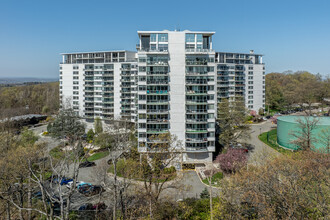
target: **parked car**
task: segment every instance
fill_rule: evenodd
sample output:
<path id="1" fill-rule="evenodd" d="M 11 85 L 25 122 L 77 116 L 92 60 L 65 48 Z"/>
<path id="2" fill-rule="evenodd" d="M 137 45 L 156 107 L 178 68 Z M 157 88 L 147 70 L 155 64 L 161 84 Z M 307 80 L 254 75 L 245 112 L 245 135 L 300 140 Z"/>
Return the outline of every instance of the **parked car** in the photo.
<path id="1" fill-rule="evenodd" d="M 93 210 L 93 204 L 89 203 L 88 203 L 81 205 L 78 210 L 81 211 L 89 210 Z"/>
<path id="2" fill-rule="evenodd" d="M 100 210 L 105 210 L 107 207 L 104 202 L 99 202 L 101 203 L 97 203 L 93 205 L 93 210 L 97 210 L 95 209 Z"/>
<path id="3" fill-rule="evenodd" d="M 84 185 L 80 187 L 79 186 L 78 192 L 86 196 L 91 196 L 96 195 L 104 191 L 105 191 L 102 186 L 96 185 Z"/>
<path id="4" fill-rule="evenodd" d="M 65 186 L 70 189 L 73 185 L 74 182 L 72 181 L 70 182 Z M 82 181 L 78 181 L 80 182 L 76 181 L 76 187 L 80 184 L 85 182 Z"/>
<path id="5" fill-rule="evenodd" d="M 233 144 L 229 146 L 233 149 L 235 149 L 245 152 L 243 153 L 248 153 L 249 151 L 249 147 L 245 145 L 243 145 L 239 143 L 237 144 Z"/>
<path id="6" fill-rule="evenodd" d="M 92 184 L 84 182 L 80 181 L 82 182 L 79 182 L 77 185 L 77 187 L 78 191 L 81 187 L 87 186 L 85 185 L 90 186 L 92 186 Z"/>
<path id="7" fill-rule="evenodd" d="M 96 166 L 95 162 L 88 161 L 84 161 L 86 162 L 83 162 L 79 164 L 79 168 L 83 168 L 88 167 Z"/>
<path id="8" fill-rule="evenodd" d="M 52 176 L 48 178 L 48 182 L 49 181 L 53 183 L 59 183 L 60 181 L 60 185 L 64 185 L 69 184 L 67 183 L 74 181 L 72 180 L 74 179 L 70 178 L 63 176 L 63 177 L 55 175 L 52 175 Z"/>

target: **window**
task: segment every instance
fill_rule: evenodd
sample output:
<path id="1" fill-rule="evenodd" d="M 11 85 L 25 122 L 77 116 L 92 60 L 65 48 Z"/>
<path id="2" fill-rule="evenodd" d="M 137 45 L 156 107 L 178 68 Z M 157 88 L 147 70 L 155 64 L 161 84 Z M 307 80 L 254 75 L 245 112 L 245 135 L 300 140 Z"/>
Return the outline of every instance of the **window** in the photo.
<path id="1" fill-rule="evenodd" d="M 253 75 L 253 72 L 251 71 L 248 72 L 249 75 Z"/>
<path id="2" fill-rule="evenodd" d="M 186 34 L 186 42 L 195 42 L 195 34 Z"/>
<path id="3" fill-rule="evenodd" d="M 253 100 L 249 100 L 248 103 L 249 104 L 253 104 Z"/>
<path id="4" fill-rule="evenodd" d="M 248 79 L 253 79 L 253 76 L 248 76 Z"/>
<path id="5" fill-rule="evenodd" d="M 146 62 L 146 57 L 140 57 L 139 60 L 139 62 Z"/>
<path id="6" fill-rule="evenodd" d="M 78 100 L 80 98 L 77 96 L 73 96 L 73 100 Z"/>
<path id="7" fill-rule="evenodd" d="M 168 49 L 168 44 L 159 44 L 158 47 L 159 51 L 167 51 Z"/>
<path id="8" fill-rule="evenodd" d="M 186 44 L 186 49 L 195 49 L 195 45 L 193 44 Z"/>
<path id="9" fill-rule="evenodd" d="M 73 76 L 73 80 L 78 80 L 80 78 L 77 76 Z"/>
<path id="10" fill-rule="evenodd" d="M 142 66 L 139 67 L 139 72 L 145 72 L 146 71 L 146 67 Z"/>
<path id="11" fill-rule="evenodd" d="M 249 105 L 248 108 L 251 109 L 253 108 L 253 105 Z"/>
<path id="12" fill-rule="evenodd" d="M 77 101 L 73 101 L 73 105 L 79 105 L 79 102 Z"/>
<path id="13" fill-rule="evenodd" d="M 156 50 L 156 44 L 150 44 L 150 50 Z"/>
<path id="14" fill-rule="evenodd" d="M 249 66 L 248 68 L 249 70 L 253 70 L 253 66 Z"/>
<path id="15" fill-rule="evenodd" d="M 144 123 L 139 123 L 139 128 L 143 128 L 142 129 L 146 128 L 146 124 Z"/>
<path id="16" fill-rule="evenodd" d="M 139 76 L 139 81 L 146 81 L 146 77 L 144 76 Z"/>
<path id="17" fill-rule="evenodd" d="M 168 42 L 168 34 L 158 34 L 158 41 L 161 42 Z"/>
<path id="18" fill-rule="evenodd" d="M 248 81 L 248 84 L 253 84 L 253 81 Z"/>
<path id="19" fill-rule="evenodd" d="M 253 89 L 253 86 L 248 86 L 248 89 Z"/>
<path id="20" fill-rule="evenodd" d="M 79 91 L 73 91 L 73 95 L 79 95 Z"/>
<path id="21" fill-rule="evenodd" d="M 79 69 L 79 66 L 73 66 L 73 69 Z"/>
<path id="22" fill-rule="evenodd" d="M 203 38 L 202 34 L 197 34 L 197 42 L 203 42 Z"/>
<path id="23" fill-rule="evenodd" d="M 79 82 L 77 81 L 73 81 L 74 86 L 75 85 L 79 84 Z"/>
<path id="24" fill-rule="evenodd" d="M 156 34 L 151 34 L 150 37 L 150 42 L 156 42 Z"/>
<path id="25" fill-rule="evenodd" d="M 73 71 L 73 75 L 78 75 L 79 73 L 79 71 Z"/>
<path id="26" fill-rule="evenodd" d="M 74 91 L 75 90 L 78 90 L 80 88 L 77 86 L 73 86 Z"/>
<path id="27" fill-rule="evenodd" d="M 139 100 L 146 100 L 146 95 L 139 95 Z"/>
<path id="28" fill-rule="evenodd" d="M 248 91 L 248 94 L 253 94 L 253 91 Z"/>
<path id="29" fill-rule="evenodd" d="M 253 96 L 248 96 L 248 99 L 253 99 Z"/>

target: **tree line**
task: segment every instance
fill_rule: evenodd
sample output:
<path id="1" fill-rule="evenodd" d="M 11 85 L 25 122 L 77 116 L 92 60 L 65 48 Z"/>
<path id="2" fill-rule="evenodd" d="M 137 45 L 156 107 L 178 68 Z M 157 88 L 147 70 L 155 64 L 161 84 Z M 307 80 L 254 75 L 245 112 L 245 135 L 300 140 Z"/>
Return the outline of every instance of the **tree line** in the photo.
<path id="1" fill-rule="evenodd" d="M 59 108 L 59 82 L 53 82 L 49 83 L 45 83 L 33 85 L 27 85 L 8 87 L 0 87 L 0 118 L 4 118 L 9 117 L 26 114 L 52 114 L 57 112 Z"/>
<path id="2" fill-rule="evenodd" d="M 313 103 L 320 103 L 325 104 L 324 98 L 330 98 L 330 76 L 323 77 L 319 74 L 313 74 L 309 72 L 305 71 L 292 72 L 288 71 L 283 73 L 270 73 L 266 75 L 266 104 L 270 109 L 279 110 L 288 110 L 292 109 L 292 106 L 297 105 L 303 107 L 303 103 L 309 109 Z"/>

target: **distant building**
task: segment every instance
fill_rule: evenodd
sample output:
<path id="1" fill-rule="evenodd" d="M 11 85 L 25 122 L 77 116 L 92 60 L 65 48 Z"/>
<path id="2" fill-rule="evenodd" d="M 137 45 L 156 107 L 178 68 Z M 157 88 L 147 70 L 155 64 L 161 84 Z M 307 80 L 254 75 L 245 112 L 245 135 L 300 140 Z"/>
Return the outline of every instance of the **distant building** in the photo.
<path id="1" fill-rule="evenodd" d="M 148 150 L 148 145 L 152 142 L 149 137 L 168 132 L 177 136 L 184 146 L 184 152 L 183 159 L 185 163 L 202 163 L 212 160 L 212 154 L 215 150 L 215 121 L 218 103 L 225 98 L 232 99 L 236 96 L 244 97 L 247 108 L 257 111 L 265 106 L 265 70 L 261 54 L 247 53 L 237 53 L 217 52 L 213 50 L 212 39 L 215 32 L 173 31 L 138 31 L 139 43 L 136 47 L 138 52 L 123 51 L 88 52 L 84 53 L 69 53 L 63 54 L 63 61 L 60 65 L 60 94 L 62 106 L 69 102 L 80 116 L 90 120 L 99 117 L 105 120 L 122 119 L 135 123 L 138 133 L 139 151 L 144 152 Z"/>

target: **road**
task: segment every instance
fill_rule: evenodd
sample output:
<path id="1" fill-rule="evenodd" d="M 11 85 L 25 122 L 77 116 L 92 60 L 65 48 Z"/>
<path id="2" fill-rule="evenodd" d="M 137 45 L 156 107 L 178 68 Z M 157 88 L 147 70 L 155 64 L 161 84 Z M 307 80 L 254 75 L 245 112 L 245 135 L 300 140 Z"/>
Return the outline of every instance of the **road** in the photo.
<path id="1" fill-rule="evenodd" d="M 43 126 L 34 127 L 29 129 L 31 130 L 39 137 L 38 142 L 41 143 L 43 142 L 46 143 L 47 149 L 49 151 L 59 145 L 60 145 L 61 141 L 57 139 L 52 138 L 48 136 L 44 136 L 40 135 L 44 132 L 47 131 L 47 125 L 41 125 Z"/>
<path id="2" fill-rule="evenodd" d="M 258 136 L 262 133 L 269 131 L 274 128 L 276 128 L 276 125 L 272 124 L 270 120 L 268 120 L 264 122 L 259 124 L 252 124 L 251 127 L 251 135 L 250 139 L 246 140 L 245 142 L 254 146 L 254 150 L 250 153 L 248 163 L 257 165 L 262 163 L 267 160 L 264 160 L 278 155 L 281 154 L 275 150 L 262 142 L 262 141 L 259 140 Z"/>

